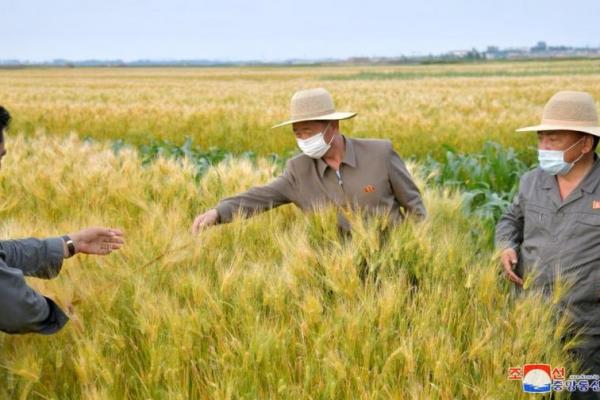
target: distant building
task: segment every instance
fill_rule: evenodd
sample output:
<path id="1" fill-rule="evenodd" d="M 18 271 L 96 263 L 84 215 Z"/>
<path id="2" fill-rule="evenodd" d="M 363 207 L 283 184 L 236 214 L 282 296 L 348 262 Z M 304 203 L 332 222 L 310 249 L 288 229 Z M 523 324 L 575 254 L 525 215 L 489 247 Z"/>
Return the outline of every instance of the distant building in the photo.
<path id="1" fill-rule="evenodd" d="M 539 41 L 535 46 L 530 49 L 531 52 L 534 53 L 540 52 L 544 52 L 548 50 L 548 47 L 545 41 Z"/>

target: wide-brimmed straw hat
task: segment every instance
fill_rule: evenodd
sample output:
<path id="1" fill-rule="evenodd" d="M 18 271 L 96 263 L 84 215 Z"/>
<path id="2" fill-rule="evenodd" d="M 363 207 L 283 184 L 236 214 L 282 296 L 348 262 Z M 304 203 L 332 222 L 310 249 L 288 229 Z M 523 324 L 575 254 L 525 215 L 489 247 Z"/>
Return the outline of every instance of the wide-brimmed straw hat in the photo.
<path id="1" fill-rule="evenodd" d="M 331 94 L 323 88 L 317 88 L 313 89 L 301 90 L 292 95 L 290 106 L 291 114 L 290 120 L 277 124 L 271 128 L 275 128 L 303 121 L 324 120 L 342 120 L 354 117 L 358 113 L 352 112 L 346 112 L 336 111 Z"/>
<path id="2" fill-rule="evenodd" d="M 517 132 L 565 130 L 582 132 L 598 136 L 600 136 L 600 128 L 595 101 L 589 93 L 574 91 L 559 91 L 551 97 L 544 107 L 541 124 L 518 129 Z"/>

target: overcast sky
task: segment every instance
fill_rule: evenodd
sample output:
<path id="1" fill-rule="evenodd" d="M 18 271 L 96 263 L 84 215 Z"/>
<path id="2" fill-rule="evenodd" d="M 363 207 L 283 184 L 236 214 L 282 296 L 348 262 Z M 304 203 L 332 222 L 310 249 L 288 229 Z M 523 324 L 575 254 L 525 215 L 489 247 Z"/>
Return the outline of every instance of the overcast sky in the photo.
<path id="1" fill-rule="evenodd" d="M 482 50 L 488 45 L 508 46 L 531 46 L 541 39 L 552 45 L 600 46 L 600 0 L 477 0 L 447 0 L 396 1 L 388 0 L 305 0 L 301 1 L 233 0 L 195 1 L 173 0 L 104 0 L 100 1 L 78 0 L 0 0 L 0 59 L 16 59 L 36 61 L 64 58 L 76 60 L 91 59 L 146 59 L 281 60 L 292 58 L 344 58 L 354 56 L 391 56 L 435 53 L 475 47 Z"/>

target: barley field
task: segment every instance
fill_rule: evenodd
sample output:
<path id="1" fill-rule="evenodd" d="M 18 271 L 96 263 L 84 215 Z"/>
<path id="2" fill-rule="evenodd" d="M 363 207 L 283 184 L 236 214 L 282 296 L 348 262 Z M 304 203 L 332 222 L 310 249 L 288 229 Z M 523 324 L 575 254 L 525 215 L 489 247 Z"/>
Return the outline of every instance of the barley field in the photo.
<path id="1" fill-rule="evenodd" d="M 453 173 L 438 166 L 448 162 L 447 146 L 482 165 L 501 154 L 483 147 L 488 140 L 513 149 L 504 165 L 531 165 L 533 137 L 513 133 L 515 128 L 538 121 L 543 103 L 556 89 L 584 89 L 600 99 L 600 66 L 594 60 L 431 66 L 168 69 L 52 69 L 0 70 L 0 103 L 10 110 L 15 120 L 6 137 L 7 151 L 0 173 L 0 238 L 53 236 L 91 225 L 119 226 L 126 232 L 127 244 L 122 251 L 103 258 L 80 256 L 65 261 L 60 277 L 51 281 L 29 279 L 31 285 L 60 304 L 70 314 L 71 321 L 57 336 L 0 335 L 0 399 L 526 399 L 519 382 L 507 380 L 508 368 L 535 361 L 576 370 L 566 351 L 572 344 L 560 342 L 567 322 L 555 318 L 551 306 L 559 298 L 541 299 L 531 292 L 517 298 L 501 274 L 490 239 L 494 215 L 479 212 L 493 199 L 466 209 L 467 186 L 439 178 Z M 289 97 L 298 88 L 324 86 L 332 92 L 338 108 L 360 112 L 358 117 L 340 126 L 350 136 L 389 138 L 408 164 L 422 190 L 430 216 L 425 222 L 389 227 L 384 219 L 348 215 L 354 226 L 352 237 L 339 236 L 334 209 L 305 215 L 292 206 L 203 231 L 197 238 L 188 232 L 195 214 L 214 206 L 220 198 L 270 180 L 281 171 L 281 161 L 296 151 L 290 130 L 269 130 L 270 126 L 287 117 Z M 225 154 L 200 166 L 184 146 L 180 158 L 165 150 L 167 142 L 179 145 L 189 138 L 196 152 L 213 147 Z M 514 181 L 517 175 L 507 167 L 502 173 Z"/>

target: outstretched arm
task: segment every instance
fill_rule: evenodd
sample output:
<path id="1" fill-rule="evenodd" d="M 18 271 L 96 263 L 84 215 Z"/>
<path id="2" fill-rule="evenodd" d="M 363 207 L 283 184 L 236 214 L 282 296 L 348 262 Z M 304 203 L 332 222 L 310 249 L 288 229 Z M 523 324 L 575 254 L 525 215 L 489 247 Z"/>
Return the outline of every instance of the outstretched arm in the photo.
<path id="1" fill-rule="evenodd" d="M 194 221 L 192 228 L 193 233 L 197 233 L 202 228 L 219 223 L 226 223 L 231 221 L 236 213 L 241 213 L 244 217 L 249 217 L 293 201 L 294 195 L 294 182 L 288 166 L 283 173 L 267 185 L 254 187 L 243 193 L 223 199 L 219 202 L 215 208 L 197 216 Z"/>
<path id="2" fill-rule="evenodd" d="M 0 241 L 0 258 L 8 265 L 14 268 L 21 270 L 24 275 L 48 279 L 56 276 L 60 271 L 65 254 L 64 251 L 64 240 L 60 237 L 56 237 L 43 240 L 32 238 L 17 240 L 12 240 Z"/>
<path id="3" fill-rule="evenodd" d="M 73 241 L 75 253 L 71 255 L 62 237 L 56 237 L 42 240 L 34 238 L 0 241 L 0 258 L 8 265 L 22 271 L 24 275 L 47 279 L 55 277 L 60 271 L 63 259 L 78 253 L 101 255 L 109 254 L 111 251 L 119 249 L 123 243 L 123 234 L 120 230 L 107 228 L 88 228 L 68 235 Z"/>
<path id="4" fill-rule="evenodd" d="M 0 241 L 0 330 L 9 333 L 27 333 L 32 332 L 46 334 L 52 334 L 61 329 L 69 319 L 53 301 L 39 294 L 26 284 L 25 275 L 43 278 L 50 278 L 58 274 L 64 258 L 71 255 L 65 242 L 61 237 L 42 240 L 36 239 L 29 239 L 5 241 Z M 122 232 L 116 229 L 104 228 L 88 228 L 68 235 L 73 240 L 74 254 L 81 253 L 87 254 L 104 255 L 120 248 L 124 242 Z"/>

